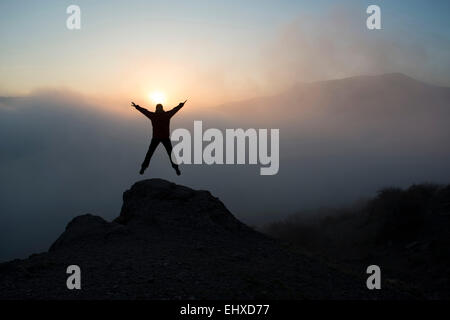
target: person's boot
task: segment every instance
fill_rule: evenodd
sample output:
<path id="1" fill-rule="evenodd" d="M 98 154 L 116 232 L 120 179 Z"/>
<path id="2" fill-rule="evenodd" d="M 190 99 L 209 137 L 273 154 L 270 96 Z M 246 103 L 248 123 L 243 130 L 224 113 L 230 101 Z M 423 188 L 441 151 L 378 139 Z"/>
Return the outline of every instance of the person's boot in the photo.
<path id="1" fill-rule="evenodd" d="M 138 172 L 142 175 L 143 175 L 146 169 L 147 168 L 141 167 L 140 172 Z"/>
<path id="2" fill-rule="evenodd" d="M 182 174 L 181 173 L 179 169 L 178 165 L 174 165 L 173 168 L 175 169 L 176 173 L 178 176 Z"/>

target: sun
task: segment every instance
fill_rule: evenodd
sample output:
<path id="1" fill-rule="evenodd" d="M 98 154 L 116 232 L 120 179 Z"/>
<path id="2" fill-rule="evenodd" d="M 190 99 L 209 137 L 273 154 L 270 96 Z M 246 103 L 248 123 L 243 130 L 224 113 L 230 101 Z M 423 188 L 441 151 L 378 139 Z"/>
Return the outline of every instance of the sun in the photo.
<path id="1" fill-rule="evenodd" d="M 149 99 L 155 104 L 162 104 L 166 102 L 166 97 L 164 93 L 159 91 L 153 91 L 155 92 L 150 92 L 148 95 Z"/>

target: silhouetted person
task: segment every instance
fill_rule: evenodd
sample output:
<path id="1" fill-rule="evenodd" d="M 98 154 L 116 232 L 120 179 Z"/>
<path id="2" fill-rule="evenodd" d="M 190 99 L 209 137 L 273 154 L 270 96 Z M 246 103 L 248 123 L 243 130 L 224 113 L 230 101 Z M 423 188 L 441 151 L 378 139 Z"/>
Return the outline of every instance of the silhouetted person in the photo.
<path id="1" fill-rule="evenodd" d="M 151 120 L 153 129 L 153 134 L 151 142 L 143 163 L 142 163 L 140 172 L 141 176 L 149 165 L 150 161 L 153 154 L 159 143 L 163 144 L 166 150 L 173 168 L 174 168 L 178 176 L 181 174 L 177 164 L 173 163 L 171 156 L 172 150 L 172 146 L 170 138 L 170 120 L 173 115 L 183 107 L 187 100 L 181 103 L 176 107 L 169 111 L 164 111 L 162 104 L 157 104 L 155 112 L 152 112 L 135 104 L 136 103 L 132 102 L 132 106 L 149 118 Z"/>

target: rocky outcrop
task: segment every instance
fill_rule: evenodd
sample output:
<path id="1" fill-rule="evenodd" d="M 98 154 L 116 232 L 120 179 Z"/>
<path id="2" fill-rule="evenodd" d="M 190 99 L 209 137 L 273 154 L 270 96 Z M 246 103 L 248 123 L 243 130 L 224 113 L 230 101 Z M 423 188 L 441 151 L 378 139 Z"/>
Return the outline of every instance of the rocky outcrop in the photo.
<path id="1" fill-rule="evenodd" d="M 7 299 L 209 299 L 360 299 L 401 298 L 408 295 L 393 288 L 386 287 L 380 292 L 368 291 L 365 285 L 365 269 L 358 275 L 349 275 L 334 269 L 315 259 L 294 252 L 250 228 L 239 221 L 230 213 L 222 202 L 207 191 L 198 191 L 160 179 L 151 179 L 138 182 L 124 193 L 122 210 L 117 218 L 110 223 L 100 217 L 88 214 L 74 218 L 51 247 L 49 252 L 31 256 L 27 259 L 0 264 L 0 298 Z M 66 268 L 70 265 L 79 265 L 82 273 L 82 290 L 68 290 L 66 286 Z"/>
<path id="2" fill-rule="evenodd" d="M 220 232 L 227 231 L 234 232 L 245 231 L 250 232 L 249 228 L 240 222 L 230 213 L 222 202 L 218 198 L 214 197 L 207 191 L 198 191 L 160 179 L 152 179 L 138 182 L 132 186 L 132 188 L 124 193 L 122 210 L 119 217 L 114 220 L 115 222 L 130 226 L 155 226 L 173 231 L 183 229 L 195 230 L 197 229 L 201 232 Z"/>

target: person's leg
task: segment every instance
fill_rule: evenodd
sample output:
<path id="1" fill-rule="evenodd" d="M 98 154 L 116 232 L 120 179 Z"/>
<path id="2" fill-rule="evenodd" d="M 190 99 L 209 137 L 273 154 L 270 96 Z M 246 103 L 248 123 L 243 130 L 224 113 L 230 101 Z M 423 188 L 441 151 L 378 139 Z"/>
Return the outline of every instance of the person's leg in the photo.
<path id="1" fill-rule="evenodd" d="M 172 146 L 170 138 L 168 138 L 166 139 L 161 140 L 166 150 L 169 157 L 169 159 L 173 168 L 174 168 L 177 174 L 178 175 L 182 174 L 181 173 L 179 169 L 177 164 L 172 161 L 172 156 L 171 158 L 172 150 Z"/>
<path id="2" fill-rule="evenodd" d="M 158 139 L 152 138 L 151 142 L 145 157 L 144 161 L 141 166 L 140 174 L 143 174 L 147 167 L 149 166 L 150 160 L 155 150 L 160 142 L 160 140 Z"/>

